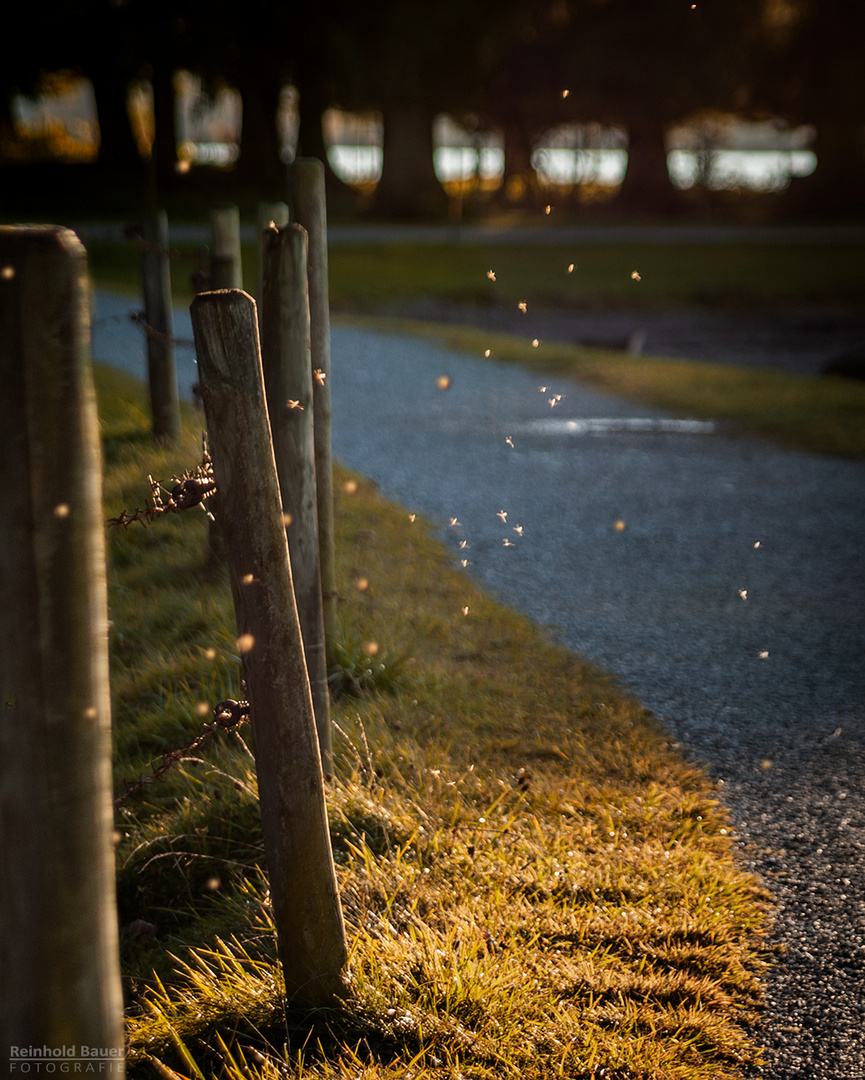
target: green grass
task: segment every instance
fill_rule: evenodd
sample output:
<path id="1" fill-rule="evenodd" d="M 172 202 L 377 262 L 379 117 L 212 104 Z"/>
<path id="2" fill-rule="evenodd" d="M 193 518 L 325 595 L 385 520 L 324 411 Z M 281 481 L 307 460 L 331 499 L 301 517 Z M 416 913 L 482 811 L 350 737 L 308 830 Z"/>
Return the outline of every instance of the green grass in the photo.
<path id="1" fill-rule="evenodd" d="M 629 305 L 648 309 L 680 305 L 745 306 L 797 302 L 862 304 L 865 279 L 862 244 L 705 244 L 458 244 L 445 245 L 401 245 L 333 247 L 329 254 L 331 298 L 337 311 L 362 312 L 422 296 L 446 302 L 515 308 L 523 300 L 536 309 Z M 635 270 L 641 276 L 638 282 L 630 276 Z M 486 275 L 492 269 L 495 281 Z"/>
<path id="2" fill-rule="evenodd" d="M 371 314 L 391 304 L 425 298 L 450 303 L 514 307 L 523 300 L 540 309 L 624 305 L 648 308 L 697 305 L 746 307 L 804 303 L 862 306 L 865 287 L 865 261 L 862 243 L 729 244 L 472 244 L 405 244 L 337 246 L 329 250 L 330 298 L 335 311 Z M 109 243 L 95 239 L 87 241 L 91 269 L 98 286 L 136 291 L 140 290 L 140 254 L 132 244 Z M 189 278 L 198 261 L 197 249 L 189 245 L 176 247 L 171 271 L 175 302 L 188 304 L 193 296 Z M 256 253 L 253 245 L 243 245 L 244 280 L 252 289 L 256 280 Z M 635 270 L 641 275 L 638 283 L 630 276 Z M 495 282 L 486 276 L 492 269 Z"/>
<path id="3" fill-rule="evenodd" d="M 655 720 L 608 676 L 552 642 L 536 626 L 478 591 L 420 518 L 380 498 L 370 482 L 339 469 L 335 484 L 340 630 L 346 668 L 369 673 L 334 702 L 336 777 L 327 787 L 331 834 L 350 946 L 348 993 L 330 1012 L 290 1015 L 287 1042 L 262 853 L 255 772 L 246 729 L 222 733 L 118 809 L 117 880 L 131 1075 L 263 1078 L 546 1078 L 556 1076 L 656 1080 L 720 1080 L 759 1058 L 750 1034 L 758 1016 L 768 897 L 739 863 L 729 821 L 706 774 L 684 761 Z M 111 639 L 116 788 L 158 766 L 162 753 L 193 738 L 216 701 L 241 694 L 234 624 L 225 572 L 207 568 L 205 516 L 197 511 L 109 532 Z M 106 447 L 105 518 L 144 503 L 148 472 L 165 481 L 198 460 L 201 418 L 188 412 L 182 444 L 172 453 L 150 446 L 140 384 L 115 372 L 99 370 L 99 401 Z"/>
<path id="4" fill-rule="evenodd" d="M 852 380 L 789 375 L 776 371 L 644 356 L 635 358 L 618 352 L 543 342 L 536 351 L 520 338 L 381 316 L 395 305 L 424 298 L 483 308 L 527 302 L 536 311 L 623 305 L 651 308 L 680 305 L 711 305 L 742 310 L 799 304 L 861 308 L 865 291 L 865 255 L 858 244 L 723 245 L 587 245 L 578 250 L 550 245 L 457 245 L 399 245 L 332 248 L 329 259 L 332 306 L 338 316 L 377 327 L 432 336 L 449 346 L 482 355 L 489 347 L 493 359 L 520 363 L 584 381 L 620 396 L 688 416 L 722 421 L 740 433 L 770 439 L 788 448 L 855 458 L 865 457 L 865 386 Z M 91 268 L 98 286 L 137 290 L 139 253 L 130 245 L 96 243 L 89 246 Z M 189 275 L 196 264 L 190 248 L 175 263 L 173 282 L 176 303 L 189 304 L 192 294 Z M 244 248 L 244 278 L 255 281 L 255 252 L 251 246 Z M 642 274 L 639 283 L 631 279 L 633 269 Z M 491 268 L 496 274 L 495 283 L 486 276 Z"/>

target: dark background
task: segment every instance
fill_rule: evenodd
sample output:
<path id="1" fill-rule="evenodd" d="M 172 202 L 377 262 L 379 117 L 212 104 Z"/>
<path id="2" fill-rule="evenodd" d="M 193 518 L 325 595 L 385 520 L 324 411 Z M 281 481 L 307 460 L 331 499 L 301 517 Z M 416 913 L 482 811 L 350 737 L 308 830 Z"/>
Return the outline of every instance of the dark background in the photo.
<path id="1" fill-rule="evenodd" d="M 150 203 L 180 206 L 205 194 L 251 206 L 257 200 L 284 197 L 285 172 L 275 120 L 280 91 L 289 83 L 297 89 L 300 119 L 297 153 L 327 160 L 321 118 L 327 108 L 378 112 L 383 121 L 383 174 L 374 192 L 361 199 L 329 172 L 330 212 L 345 217 L 445 219 L 449 201 L 433 170 L 432 121 L 446 112 L 470 131 L 499 133 L 505 149 L 505 176 L 497 191 L 466 191 L 459 213 L 475 219 L 502 212 L 541 215 L 548 198 L 530 164 L 541 133 L 563 122 L 616 126 L 627 134 L 628 169 L 614 198 L 589 206 L 574 191 L 558 208 L 575 219 L 604 217 L 676 220 L 862 220 L 865 212 L 865 7 L 860 0 L 493 0 L 384 0 L 364 4 L 335 0 L 316 3 L 221 0 L 51 0 L 6 14 L 0 68 L 0 217 L 10 219 L 31 207 L 70 205 L 95 212 Z M 818 165 L 811 177 L 795 179 L 785 191 L 758 198 L 737 191 L 677 190 L 667 174 L 665 142 L 671 127 L 711 114 L 774 122 L 780 130 L 811 124 Z M 64 164 L 23 145 L 11 108 L 16 94 L 37 95 L 59 72 L 91 80 L 99 122 L 99 158 L 86 164 Z M 243 98 L 243 127 L 239 159 L 233 168 L 178 171 L 174 76 L 180 68 L 200 75 L 206 94 L 231 85 Z M 155 134 L 150 153 L 143 155 L 133 135 L 127 106 L 130 89 L 144 82 L 152 88 Z"/>

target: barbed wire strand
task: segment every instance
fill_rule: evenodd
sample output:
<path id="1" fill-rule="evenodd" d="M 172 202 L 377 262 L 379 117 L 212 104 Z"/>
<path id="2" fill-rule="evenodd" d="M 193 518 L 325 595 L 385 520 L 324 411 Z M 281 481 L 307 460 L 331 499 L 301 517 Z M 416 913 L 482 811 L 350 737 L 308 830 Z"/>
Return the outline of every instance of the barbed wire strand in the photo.
<path id="1" fill-rule="evenodd" d="M 231 730 L 251 719 L 250 703 L 246 700 L 224 699 L 213 708 L 213 722 L 204 725 L 203 731 L 183 746 L 164 753 L 160 765 L 150 774 L 126 783 L 124 790 L 113 799 L 115 811 L 133 795 L 162 778 L 172 766 L 197 749 L 210 739 L 220 730 Z"/>

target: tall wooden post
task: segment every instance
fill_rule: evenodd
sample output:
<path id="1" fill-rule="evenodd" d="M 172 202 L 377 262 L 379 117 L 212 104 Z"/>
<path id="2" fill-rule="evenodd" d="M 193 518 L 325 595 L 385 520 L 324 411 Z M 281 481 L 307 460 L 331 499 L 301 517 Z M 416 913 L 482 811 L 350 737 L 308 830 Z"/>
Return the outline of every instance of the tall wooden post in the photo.
<path id="1" fill-rule="evenodd" d="M 298 158 L 289 167 L 291 220 L 304 228 L 308 235 L 308 273 L 311 340 L 311 365 L 314 373 L 313 390 L 315 422 L 314 427 L 321 582 L 325 631 L 329 665 L 335 660 L 337 593 L 334 550 L 333 481 L 331 442 L 331 400 L 330 379 L 331 367 L 325 174 L 323 162 L 314 158 Z"/>
<path id="2" fill-rule="evenodd" d="M 307 283 L 307 234 L 299 225 L 292 225 L 279 229 L 272 227 L 262 233 L 264 287 L 259 306 L 262 360 L 267 402 L 283 508 L 289 522 L 288 540 L 294 586 L 307 663 L 324 772 L 332 772 L 330 708 L 320 576 L 316 494 L 313 409 L 313 377 L 310 362 L 310 322 Z"/>
<path id="3" fill-rule="evenodd" d="M 212 208 L 210 215 L 211 236 L 210 271 L 210 290 L 243 289 L 242 276 L 239 209 L 234 204 Z"/>
<path id="4" fill-rule="evenodd" d="M 259 242 L 257 248 L 257 287 L 256 298 L 259 308 L 259 316 L 261 316 L 261 302 L 264 292 L 263 276 L 264 272 L 264 252 L 262 239 L 264 231 L 272 224 L 281 227 L 289 223 L 289 212 L 288 205 L 283 201 L 259 202 L 256 211 L 256 231 Z"/>
<path id="5" fill-rule="evenodd" d="M 199 294 L 192 303 L 191 312 L 215 476 L 222 499 L 223 523 L 247 697 L 250 702 L 264 841 L 279 950 L 289 1002 L 318 1007 L 340 994 L 347 946 L 330 844 L 320 755 L 295 598 L 263 384 L 256 306 L 248 294 L 234 290 Z"/>
<path id="6" fill-rule="evenodd" d="M 63 1048 L 96 1047 L 113 1056 L 110 1074 L 122 1074 L 123 1033 L 114 880 L 107 601 L 101 497 L 100 445 L 90 358 L 89 289 L 85 251 L 72 231 L 52 226 L 0 227 L 0 406 L 4 420 L 0 500 L 0 826 L 0 1058 L 8 1063 L 11 1047 Z"/>
<path id="7" fill-rule="evenodd" d="M 232 204 L 212 208 L 210 214 L 211 236 L 211 247 L 209 273 L 209 290 L 242 289 L 242 273 L 239 208 Z M 211 499 L 209 508 L 212 516 L 209 525 L 209 563 L 213 566 L 221 565 L 225 558 L 225 548 L 222 527 L 222 511 L 220 495 L 218 493 Z"/>
<path id="8" fill-rule="evenodd" d="M 145 245 L 142 259 L 149 388 L 154 436 L 160 441 L 173 442 L 178 438 L 180 430 L 180 413 L 173 334 L 173 317 L 170 280 L 168 219 L 165 210 L 157 210 L 146 215 L 144 222 L 144 237 Z"/>

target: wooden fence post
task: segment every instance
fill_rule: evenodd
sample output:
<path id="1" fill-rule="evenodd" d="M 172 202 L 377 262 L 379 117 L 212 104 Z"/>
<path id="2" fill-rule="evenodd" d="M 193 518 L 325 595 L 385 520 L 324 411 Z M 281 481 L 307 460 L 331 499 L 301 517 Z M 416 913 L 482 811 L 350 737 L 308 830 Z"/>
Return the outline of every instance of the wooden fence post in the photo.
<path id="1" fill-rule="evenodd" d="M 242 272 L 239 211 L 236 205 L 229 204 L 212 208 L 210 214 L 211 236 L 211 248 L 209 270 L 209 290 L 232 289 L 242 289 Z M 210 503 L 212 518 L 209 524 L 208 560 L 212 566 L 220 565 L 225 560 L 225 547 L 222 533 L 220 496 L 217 492 Z"/>
<path id="2" fill-rule="evenodd" d="M 0 487 L 0 821 L 0 1055 L 8 1063 L 11 1047 L 96 1047 L 111 1056 L 110 1075 L 122 1075 L 123 1034 L 114 877 L 107 603 L 99 436 L 89 351 L 89 288 L 85 250 L 73 232 L 54 226 L 0 227 L 0 408 L 5 421 Z"/>
<path id="3" fill-rule="evenodd" d="M 334 547 L 332 451 L 331 446 L 331 399 L 330 380 L 331 364 L 325 175 L 323 163 L 316 158 L 298 158 L 289 167 L 291 220 L 302 226 L 308 233 L 308 271 L 311 341 L 311 365 L 316 375 L 313 383 L 315 452 L 321 584 L 328 666 L 335 661 L 337 594 Z"/>
<path id="4" fill-rule="evenodd" d="M 329 774 L 333 769 L 329 693 L 320 577 L 313 419 L 313 378 L 310 360 L 310 322 L 307 283 L 307 234 L 299 225 L 292 225 L 279 229 L 272 227 L 262 233 L 264 288 L 259 303 L 262 360 L 265 388 L 283 509 L 287 517 L 290 560 L 324 771 Z"/>
<path id="5" fill-rule="evenodd" d="M 209 286 L 211 290 L 230 289 L 243 289 L 242 276 L 239 209 L 234 205 L 228 205 L 213 208 L 210 213 L 211 241 Z"/>
<path id="6" fill-rule="evenodd" d="M 264 261 L 262 236 L 264 231 L 272 223 L 279 227 L 289 224 L 289 211 L 288 206 L 285 202 L 273 201 L 258 203 L 256 211 L 256 232 L 259 242 L 257 248 L 257 287 L 256 298 L 259 309 L 259 316 L 261 316 L 261 301 L 264 293 L 263 266 Z"/>
<path id="7" fill-rule="evenodd" d="M 256 305 L 246 293 L 236 290 L 198 295 L 190 307 L 215 476 L 222 500 L 222 517 L 247 698 L 250 702 L 264 841 L 278 945 L 289 1001 L 311 1007 L 328 1003 L 343 990 L 341 973 L 346 960 L 345 934 L 331 850 L 320 755 L 295 598 L 263 384 Z"/>
<path id="8" fill-rule="evenodd" d="M 170 283 L 168 218 L 165 210 L 157 210 L 146 215 L 144 221 L 144 248 L 142 260 L 149 387 L 154 437 L 163 442 L 173 442 L 178 438 L 180 430 L 180 411 L 173 334 L 173 315 Z"/>

